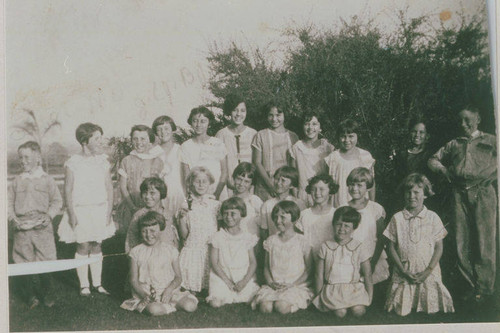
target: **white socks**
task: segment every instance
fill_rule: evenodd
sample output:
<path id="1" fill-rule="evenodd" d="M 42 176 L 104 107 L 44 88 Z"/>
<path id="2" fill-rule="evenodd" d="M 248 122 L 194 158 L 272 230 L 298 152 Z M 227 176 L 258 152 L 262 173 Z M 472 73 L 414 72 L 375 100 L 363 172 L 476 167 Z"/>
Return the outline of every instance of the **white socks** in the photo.
<path id="1" fill-rule="evenodd" d="M 82 265 L 84 266 L 77 267 L 76 270 L 77 274 L 80 284 L 80 288 L 89 288 L 89 286 L 88 269 L 89 265 Z M 75 255 L 75 259 L 88 259 L 88 255 L 82 255 L 76 252 Z"/>
<path id="2" fill-rule="evenodd" d="M 90 272 L 92 280 L 92 285 L 95 287 L 101 286 L 102 263 L 102 254 L 103 253 L 98 253 L 96 254 L 90 254 L 89 256 L 90 258 L 101 257 L 101 259 L 98 261 L 89 265 L 90 267 Z"/>

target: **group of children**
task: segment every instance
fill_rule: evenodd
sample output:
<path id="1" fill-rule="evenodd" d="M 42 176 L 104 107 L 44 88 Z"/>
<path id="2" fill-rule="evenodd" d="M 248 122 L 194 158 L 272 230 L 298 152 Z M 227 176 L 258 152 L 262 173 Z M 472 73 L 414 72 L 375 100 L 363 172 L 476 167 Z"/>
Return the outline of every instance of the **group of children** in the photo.
<path id="1" fill-rule="evenodd" d="M 305 115 L 302 141 L 284 126 L 284 112 L 272 103 L 265 106 L 269 128 L 257 132 L 245 125 L 246 109 L 244 100 L 233 94 L 226 98 L 223 110 L 230 123 L 213 137 L 206 134 L 215 117 L 205 106 L 192 109 L 188 119 L 194 136 L 179 146 L 174 140 L 175 124 L 170 117 L 162 116 L 153 121 L 152 128 L 139 124 L 131 128 L 132 152 L 122 160 L 118 172 L 122 200 L 113 217 L 113 189 L 108 161 L 102 150 L 102 128 L 90 123 L 81 124 L 75 132 L 82 149 L 81 153 L 73 156 L 65 163 L 65 211 L 58 230 L 60 241 L 77 244 L 75 259 L 101 256 L 101 242 L 115 234 L 115 225 L 126 235 L 125 249 L 130 259 L 129 279 L 132 298 L 123 302 L 122 308 L 157 315 L 167 314 L 176 310 L 195 311 L 201 298 L 214 308 L 233 303 L 247 303 L 263 312 L 293 313 L 312 304 L 321 311 L 332 311 L 341 318 L 349 312 L 356 316 L 363 315 L 372 301 L 374 285 L 391 277 L 385 308 L 403 316 L 415 311 L 431 313 L 454 311 L 452 298 L 441 280 L 439 261 L 443 251 L 443 239 L 447 233 L 438 215 L 424 206 L 424 199 L 434 194 L 424 170 L 414 168 L 415 157 L 424 151 L 427 139 L 424 121 L 411 125 L 411 144 L 404 158 L 408 171 L 401 180 L 405 208 L 393 215 L 387 225 L 385 209 L 375 201 L 374 159 L 369 152 L 357 147 L 358 123 L 349 119 L 338 124 L 338 149 L 321 137 L 320 116 L 313 114 Z M 466 239 L 458 247 L 466 252 L 471 237 L 466 218 L 484 218 L 495 218 L 496 196 L 487 197 L 496 174 L 496 149 L 494 137 L 477 131 L 479 115 L 475 110 L 463 110 L 460 114 L 466 138 L 455 139 L 431 157 L 428 168 L 441 171 L 457 189 L 456 202 L 463 205 L 463 221 L 456 237 Z M 16 177 L 9 189 L 9 219 L 15 227 L 13 258 L 15 263 L 56 259 L 51 219 L 62 209 L 62 200 L 54 181 L 40 168 L 40 146 L 30 141 L 18 148 L 24 173 Z M 489 241 L 480 254 L 494 261 L 485 261 L 458 255 L 462 270 L 468 274 L 476 300 L 493 292 L 494 266 L 495 233 L 488 224 L 478 236 Z M 109 294 L 101 285 L 102 260 L 76 268 L 82 297 L 90 295 L 89 266 L 93 289 L 98 293 Z M 42 300 L 48 307 L 54 303 L 49 297 L 31 292 L 29 304 L 32 308 Z M 468 154 L 457 155 L 463 147 L 481 155 L 471 159 Z M 485 209 L 473 207 L 465 199 L 480 201 Z M 32 275 L 25 282 L 32 286 Z M 388 258 L 393 265 L 390 275 Z"/>

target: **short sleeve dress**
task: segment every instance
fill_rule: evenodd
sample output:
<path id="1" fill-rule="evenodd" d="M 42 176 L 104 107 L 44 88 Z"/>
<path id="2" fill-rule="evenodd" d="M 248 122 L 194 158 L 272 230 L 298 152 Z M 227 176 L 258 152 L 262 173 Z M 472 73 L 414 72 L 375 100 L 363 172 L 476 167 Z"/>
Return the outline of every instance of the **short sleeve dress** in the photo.
<path id="1" fill-rule="evenodd" d="M 361 281 L 360 271 L 361 263 L 369 259 L 370 255 L 369 249 L 360 242 L 352 238 L 347 244 L 341 245 L 334 241 L 327 241 L 321 247 L 318 255 L 320 259 L 324 261 L 324 285 L 320 292 L 312 302 L 321 311 L 326 311 L 344 309 L 359 305 L 366 306 L 370 305 L 371 301 L 363 283 Z"/>
<path id="2" fill-rule="evenodd" d="M 163 169 L 163 162 L 158 156 L 158 149 L 162 149 L 156 145 L 147 153 L 139 153 L 134 150 L 122 160 L 118 172 L 120 176 L 126 178 L 127 189 L 132 201 L 136 207 L 142 207 L 143 204 L 140 193 L 140 185 L 144 179 L 154 176 L 161 177 Z M 126 233 L 130 222 L 135 211 L 132 210 L 124 199 L 117 210 L 118 221 L 123 232 Z"/>
<path id="3" fill-rule="evenodd" d="M 181 162 L 187 164 L 190 169 L 201 166 L 206 167 L 211 173 L 215 180 L 214 184 L 211 187 L 210 193 L 213 194 L 220 179 L 221 175 L 221 161 L 226 157 L 227 153 L 226 147 L 222 141 L 215 137 L 210 137 L 203 143 L 198 143 L 191 139 L 188 140 L 183 143 L 180 148 L 180 154 Z"/>
<path id="4" fill-rule="evenodd" d="M 389 223 L 384 234 L 395 246 L 404 268 L 414 274 L 424 271 L 427 267 L 433 255 L 435 243 L 445 237 L 447 233 L 438 215 L 425 207 L 420 213 L 414 216 L 406 210 L 401 211 L 395 214 Z M 413 310 L 418 312 L 435 313 L 440 311 L 445 312 L 454 312 L 453 302 L 449 292 L 442 282 L 439 263 L 424 282 L 420 284 L 411 284 L 401 275 L 397 269 L 393 270 L 391 287 L 387 297 L 386 306 L 387 311 L 394 311 L 399 315 L 405 316 Z"/>
<path id="5" fill-rule="evenodd" d="M 197 298 L 193 295 L 186 291 L 182 292 L 179 287 L 173 291 L 170 301 L 166 303 L 161 302 L 161 296 L 163 292 L 175 278 L 175 272 L 172 266 L 179 255 L 178 250 L 169 244 L 162 242 L 157 242 L 152 247 L 144 244 L 139 244 L 130 251 L 129 257 L 134 260 L 137 265 L 138 281 L 142 289 L 148 293 L 154 291 L 154 298 L 149 302 L 154 302 L 161 303 L 168 314 L 169 313 L 176 311 L 176 304 L 186 296 L 198 304 Z M 136 294 L 132 287 L 132 294 L 133 298 L 126 300 L 121 304 L 121 308 L 132 311 L 136 310 L 142 312 L 147 304 Z"/>
<path id="6" fill-rule="evenodd" d="M 177 212 L 184 202 L 185 200 L 184 192 L 182 186 L 181 180 L 180 155 L 180 145 L 174 144 L 168 153 L 163 149 L 159 156 L 163 162 L 164 168 L 162 172 L 163 179 L 167 187 L 167 196 L 163 201 L 163 205 L 167 210 L 171 216 L 175 216 Z"/>
<path id="7" fill-rule="evenodd" d="M 337 193 L 333 195 L 333 203 L 336 208 L 347 205 L 350 200 L 352 199 L 348 192 L 347 181 L 348 176 L 352 170 L 358 167 L 364 167 L 372 171 L 375 161 L 369 152 L 360 148 L 356 147 L 357 151 L 357 158 L 347 160 L 342 157 L 339 150 L 336 150 L 329 155 L 325 159 L 330 174 L 335 182 L 339 185 L 339 189 Z"/>
<path id="8" fill-rule="evenodd" d="M 214 233 L 217 232 L 217 219 L 220 203 L 210 195 L 204 195 L 203 197 L 193 200 L 191 204 L 191 210 L 188 211 L 187 217 L 187 221 L 189 233 L 182 249 L 179 258 L 182 278 L 182 286 L 186 289 L 196 292 L 208 288 L 208 282 L 210 269 L 209 252 L 208 242 Z"/>
<path id="9" fill-rule="evenodd" d="M 70 243 L 101 242 L 105 239 L 109 238 L 115 233 L 116 229 L 114 223 L 108 224 L 107 218 L 108 210 L 108 205 L 112 205 L 112 202 L 108 202 L 108 197 L 105 183 L 110 171 L 110 166 L 106 155 L 85 156 L 78 154 L 71 157 L 65 162 L 65 167 L 71 170 L 74 179 L 72 195 L 74 211 L 78 221 L 78 225 L 74 229 L 70 226 L 68 213 L 65 211 L 58 229 L 58 233 L 61 242 Z"/>
<path id="10" fill-rule="evenodd" d="M 257 243 L 258 237 L 242 230 L 238 235 L 232 235 L 222 228 L 212 236 L 210 243 L 213 247 L 219 250 L 219 263 L 225 274 L 235 283 L 241 281 L 247 273 L 250 264 L 249 257 L 249 251 L 253 249 Z M 242 303 L 250 302 L 259 288 L 255 281 L 255 276 L 249 281 L 242 291 L 239 292 L 229 289 L 222 279 L 212 271 L 210 272 L 209 285 L 209 295 L 206 301 L 215 300 L 223 301 L 223 304 Z"/>
<path id="11" fill-rule="evenodd" d="M 292 159 L 296 161 L 299 174 L 299 178 L 298 197 L 304 201 L 309 206 L 311 206 L 313 202 L 311 196 L 305 192 L 308 184 L 308 180 L 316 175 L 328 172 L 324 159 L 334 151 L 334 146 L 325 139 L 320 139 L 320 145 L 315 148 L 310 148 L 305 145 L 302 140 L 295 143 L 291 148 L 289 152 Z"/>
<path id="12" fill-rule="evenodd" d="M 366 243 L 370 250 L 372 256 L 373 256 L 378 239 L 377 238 L 377 221 L 381 218 L 385 218 L 386 214 L 385 209 L 379 204 L 370 200 L 369 200 L 365 208 L 358 210 L 361 216 L 361 220 L 358 226 L 354 231 L 352 237 L 363 243 Z M 378 283 L 387 279 L 390 275 L 386 252 L 383 250 L 372 274 L 372 280 L 374 284 Z"/>
<path id="13" fill-rule="evenodd" d="M 316 258 L 321 245 L 326 241 L 334 239 L 334 232 L 332 224 L 332 221 L 335 210 L 333 207 L 325 214 L 315 214 L 311 208 L 306 209 L 301 212 L 301 216 L 296 225 L 297 229 L 303 232 L 307 241 L 311 247 L 315 258 Z"/>
<path id="14" fill-rule="evenodd" d="M 269 270 L 275 282 L 280 283 L 293 283 L 303 274 L 306 269 L 306 264 L 303 257 L 309 254 L 310 248 L 304 236 L 296 233 L 292 238 L 285 242 L 280 239 L 278 235 L 271 236 L 262 244 L 269 257 Z M 302 309 L 306 309 L 314 295 L 310 287 L 308 282 L 302 284 L 279 290 L 275 290 L 267 285 L 262 286 L 252 302 L 252 308 L 256 309 L 259 304 L 266 302 L 282 301 L 291 305 L 292 312 Z"/>

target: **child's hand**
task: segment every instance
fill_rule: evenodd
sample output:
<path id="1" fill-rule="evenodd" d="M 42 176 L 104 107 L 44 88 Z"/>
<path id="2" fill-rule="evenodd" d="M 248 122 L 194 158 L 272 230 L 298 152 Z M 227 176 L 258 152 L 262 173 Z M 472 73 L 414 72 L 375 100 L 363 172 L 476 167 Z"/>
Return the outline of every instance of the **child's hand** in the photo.
<path id="1" fill-rule="evenodd" d="M 169 303 L 173 295 L 171 294 L 173 293 L 163 293 L 161 296 L 161 302 L 164 303 Z"/>
<path id="2" fill-rule="evenodd" d="M 425 282 L 425 281 L 431 273 L 433 271 L 429 269 L 425 269 L 425 270 L 421 272 L 414 275 L 414 279 L 415 283 L 419 284 Z"/>
<path id="3" fill-rule="evenodd" d="M 416 283 L 415 282 L 415 274 L 412 273 L 406 270 L 401 272 L 403 273 L 402 274 L 405 279 L 412 284 Z"/>
<path id="4" fill-rule="evenodd" d="M 69 214 L 69 223 L 72 228 L 72 229 L 76 229 L 75 228 L 78 224 L 78 222 L 77 218 L 75 214 Z"/>
<path id="5" fill-rule="evenodd" d="M 232 281 L 228 279 L 224 281 L 230 290 L 235 290 L 235 283 Z"/>
<path id="6" fill-rule="evenodd" d="M 242 280 L 238 282 L 234 285 L 233 290 L 237 292 L 241 292 L 245 287 L 248 284 L 244 281 Z"/>
<path id="7" fill-rule="evenodd" d="M 42 229 L 46 227 L 52 222 L 52 218 L 48 214 L 44 213 L 40 213 L 39 217 L 37 218 L 41 221 L 43 221 L 42 223 L 34 227 L 33 229 L 38 230 Z"/>
<path id="8" fill-rule="evenodd" d="M 452 183 L 452 176 L 448 170 L 447 168 L 442 168 L 441 170 L 443 175 L 448 182 L 451 183 Z"/>

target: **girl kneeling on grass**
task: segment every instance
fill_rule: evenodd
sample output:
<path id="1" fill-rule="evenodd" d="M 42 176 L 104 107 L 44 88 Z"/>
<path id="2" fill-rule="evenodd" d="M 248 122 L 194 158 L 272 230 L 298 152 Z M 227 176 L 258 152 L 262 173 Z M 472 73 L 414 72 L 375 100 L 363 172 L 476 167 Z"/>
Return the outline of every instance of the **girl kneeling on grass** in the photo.
<path id="1" fill-rule="evenodd" d="M 175 247 L 168 243 L 160 241 L 160 231 L 164 230 L 166 225 L 164 217 L 160 213 L 153 211 L 149 211 L 138 220 L 142 243 L 134 247 L 129 254 L 131 260 L 130 271 L 130 281 L 133 298 L 123 302 L 121 308 L 132 311 L 145 312 L 153 316 L 166 315 L 179 309 L 189 312 L 196 311 L 198 302 L 195 296 L 186 291 L 180 291 L 181 277 L 178 258 L 179 252 Z"/>
<path id="2" fill-rule="evenodd" d="M 361 219 L 360 213 L 350 206 L 343 206 L 336 210 L 333 217 L 334 240 L 323 243 L 318 254 L 319 259 L 316 268 L 316 289 L 318 294 L 312 303 L 321 311 L 328 311 L 333 310 L 336 316 L 340 318 L 344 317 L 349 309 L 355 317 L 364 315 L 367 306 L 372 302 L 373 289 L 370 261 L 371 254 L 369 247 L 352 237 L 355 230 L 358 226 Z M 360 270 L 365 281 L 361 282 Z"/>
<path id="3" fill-rule="evenodd" d="M 222 203 L 220 211 L 221 211 L 223 222 L 223 228 L 214 234 L 210 241 L 210 250 L 211 270 L 209 282 L 209 295 L 207 300 L 212 307 L 219 307 L 226 304 L 239 303 L 249 303 L 259 288 L 255 281 L 256 263 L 254 248 L 258 240 L 257 236 L 249 233 L 240 227 L 240 222 L 246 215 L 246 206 L 244 200 L 238 197 L 232 197 Z"/>
<path id="4" fill-rule="evenodd" d="M 271 236 L 263 243 L 266 254 L 264 273 L 266 284 L 258 292 L 252 303 L 253 310 L 258 306 L 262 313 L 271 313 L 273 309 L 282 314 L 293 313 L 300 309 L 306 309 L 314 295 L 309 286 L 309 279 L 311 268 L 311 249 L 304 236 L 295 232 L 294 227 L 300 215 L 300 209 L 294 201 L 281 201 L 274 206 L 272 213 L 272 218 L 279 232 Z"/>

